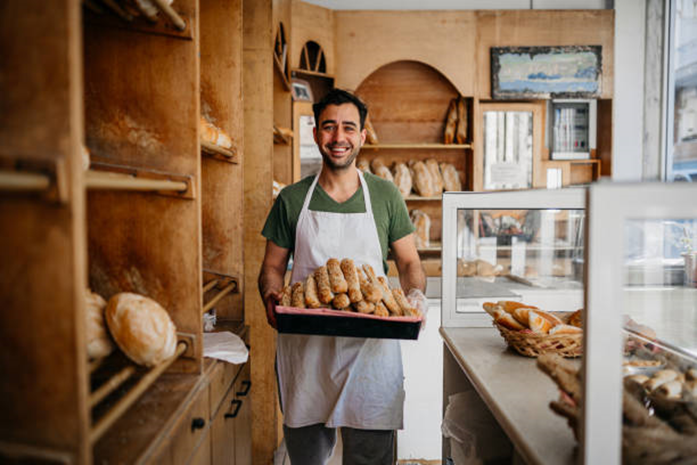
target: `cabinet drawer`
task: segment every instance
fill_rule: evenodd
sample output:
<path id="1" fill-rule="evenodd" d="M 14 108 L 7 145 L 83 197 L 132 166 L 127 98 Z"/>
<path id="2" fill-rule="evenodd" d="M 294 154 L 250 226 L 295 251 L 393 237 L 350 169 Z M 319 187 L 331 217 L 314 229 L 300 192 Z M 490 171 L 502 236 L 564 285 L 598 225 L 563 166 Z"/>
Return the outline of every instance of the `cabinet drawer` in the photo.
<path id="1" fill-rule="evenodd" d="M 231 386 L 224 398 L 219 409 L 212 420 L 211 431 L 211 435 L 212 465 L 228 465 L 235 464 L 235 418 L 239 413 L 239 409 L 242 405 L 236 399 L 236 393 L 235 386 Z"/>
<path id="2" fill-rule="evenodd" d="M 216 365 L 213 370 L 210 381 L 210 405 L 211 419 L 219 408 L 224 397 L 240 369 L 242 365 L 236 365 L 221 361 L 216 361 Z"/>
<path id="3" fill-rule="evenodd" d="M 170 440 L 172 463 L 176 465 L 181 464 L 185 464 L 209 429 L 209 392 L 207 388 L 201 389 L 192 403 L 183 415 L 174 429 Z"/>

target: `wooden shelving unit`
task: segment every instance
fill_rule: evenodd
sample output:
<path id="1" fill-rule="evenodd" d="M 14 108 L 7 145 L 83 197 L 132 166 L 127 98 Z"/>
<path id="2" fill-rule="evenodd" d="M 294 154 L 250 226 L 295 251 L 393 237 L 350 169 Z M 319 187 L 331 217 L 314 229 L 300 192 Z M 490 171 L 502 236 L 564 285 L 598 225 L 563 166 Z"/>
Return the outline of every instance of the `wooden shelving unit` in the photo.
<path id="1" fill-rule="evenodd" d="M 159 14 L 124 10 L 115 2 L 11 0 L 3 7 L 0 53 L 9 58 L 14 87 L 2 101 L 0 130 L 7 158 L 0 159 L 0 213 L 13 221 L 2 222 L 0 295 L 8 307 L 0 321 L 0 334 L 15 355 L 0 362 L 0 369 L 13 383 L 4 385 L 0 399 L 1 437 L 0 462 L 103 463 L 172 463 L 196 457 L 224 456 L 222 448 L 238 447 L 243 463 L 251 463 L 250 414 L 232 430 L 219 429 L 214 442 L 211 424 L 216 417 L 209 400 L 210 368 L 218 363 L 203 360 L 202 310 L 215 307 L 220 318 L 244 328 L 245 316 L 242 300 L 243 252 L 242 118 L 242 0 L 177 0 L 172 7 L 162 0 L 155 0 Z M 85 293 L 87 287 L 107 299 L 119 292 L 134 292 L 154 299 L 168 312 L 177 329 L 179 340 L 175 356 L 150 369 L 134 365 L 118 350 L 104 360 L 86 360 Z M 197 140 L 201 111 L 208 111 L 237 144 L 234 151 L 214 150 Z M 232 374 L 215 383 L 221 397 L 234 388 Z M 89 171 L 83 168 L 82 147 L 86 145 L 92 158 Z M 204 295 L 203 278 L 215 274 L 217 283 Z M 237 431 L 246 441 L 235 445 Z"/>
<path id="2" fill-rule="evenodd" d="M 407 149 L 424 150 L 455 150 L 472 149 L 472 144 L 452 144 L 430 143 L 390 143 L 388 144 L 382 143 L 377 145 L 369 144 L 364 144 L 362 148 L 375 150 L 386 149 L 392 149 L 403 150 Z"/>

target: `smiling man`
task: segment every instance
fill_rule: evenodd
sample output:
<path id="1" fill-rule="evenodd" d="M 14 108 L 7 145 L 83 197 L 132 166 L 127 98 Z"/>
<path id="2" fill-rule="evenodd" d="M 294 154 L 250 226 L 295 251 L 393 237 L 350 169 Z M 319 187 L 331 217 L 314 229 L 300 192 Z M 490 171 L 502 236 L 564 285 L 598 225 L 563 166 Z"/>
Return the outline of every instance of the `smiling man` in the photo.
<path id="1" fill-rule="evenodd" d="M 265 304 L 269 325 L 276 326 L 274 306 L 279 300 L 289 259 L 293 253 L 292 283 L 301 281 L 330 258 L 352 258 L 357 265 L 370 264 L 380 276 L 387 272 L 387 251 L 391 248 L 399 273 L 401 286 L 414 306 L 424 313 L 427 308 L 424 295 L 425 277 L 414 243 L 413 230 L 405 204 L 396 186 L 371 174 L 363 174 L 357 169 L 355 160 L 366 138 L 364 126 L 368 108 L 357 97 L 346 91 L 335 89 L 313 106 L 316 124 L 314 136 L 323 158 L 322 169 L 318 175 L 305 178 L 281 191 L 268 217 L 262 233 L 267 239 L 266 253 L 259 276 L 259 290 Z M 336 441 L 336 428 L 341 428 L 344 464 L 393 464 L 394 430 L 402 428 L 404 394 L 401 349 L 398 340 L 278 334 L 276 361 L 280 397 L 284 418 L 284 435 L 291 463 L 305 465 L 324 465 L 330 457 Z"/>

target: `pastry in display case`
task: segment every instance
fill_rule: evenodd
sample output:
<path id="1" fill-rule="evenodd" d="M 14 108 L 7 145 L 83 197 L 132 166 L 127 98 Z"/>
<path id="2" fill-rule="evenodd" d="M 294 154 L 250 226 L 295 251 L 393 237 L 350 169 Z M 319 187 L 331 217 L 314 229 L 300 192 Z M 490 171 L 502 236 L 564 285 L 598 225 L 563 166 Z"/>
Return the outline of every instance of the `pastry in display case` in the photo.
<path id="1" fill-rule="evenodd" d="M 697 239 L 697 186 L 684 184 L 644 184 L 635 185 L 603 184 L 591 186 L 588 198 L 588 301 L 583 375 L 584 423 L 577 424 L 579 437 L 584 438 L 584 463 L 597 463 L 602 455 L 604 463 L 654 464 L 663 463 L 697 463 L 697 285 L 694 278 L 694 245 Z M 567 406 L 559 409 L 572 415 L 579 410 Z"/>
<path id="2" fill-rule="evenodd" d="M 527 307 L 535 307 L 547 312 L 573 312 L 583 307 L 583 273 L 578 264 L 583 256 L 583 233 L 585 196 L 583 189 L 566 189 L 557 191 L 541 190 L 470 193 L 444 193 L 443 201 L 443 326 L 491 326 L 493 320 L 486 312 L 485 303 L 503 301 L 524 302 Z"/>

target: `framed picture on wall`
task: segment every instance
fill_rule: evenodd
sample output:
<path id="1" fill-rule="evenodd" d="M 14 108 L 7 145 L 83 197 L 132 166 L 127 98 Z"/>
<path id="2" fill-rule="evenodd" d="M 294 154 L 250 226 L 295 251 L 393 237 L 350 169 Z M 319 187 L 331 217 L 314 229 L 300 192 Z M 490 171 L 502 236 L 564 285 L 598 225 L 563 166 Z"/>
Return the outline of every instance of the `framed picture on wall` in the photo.
<path id="1" fill-rule="evenodd" d="M 293 78 L 291 83 L 292 95 L 294 101 L 304 101 L 313 102 L 313 95 L 311 87 L 309 83 L 305 80 Z"/>
<path id="2" fill-rule="evenodd" d="M 512 99 L 599 98 L 601 94 L 602 62 L 602 46 L 552 46 L 530 47 L 491 47 L 492 98 L 501 100 Z"/>

